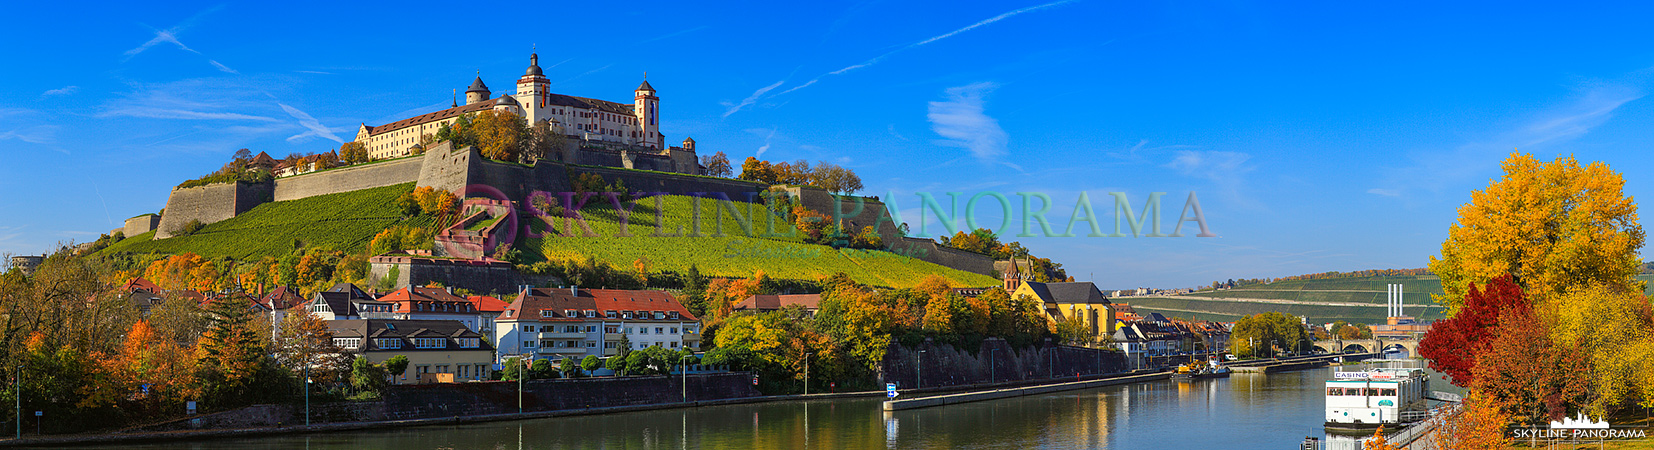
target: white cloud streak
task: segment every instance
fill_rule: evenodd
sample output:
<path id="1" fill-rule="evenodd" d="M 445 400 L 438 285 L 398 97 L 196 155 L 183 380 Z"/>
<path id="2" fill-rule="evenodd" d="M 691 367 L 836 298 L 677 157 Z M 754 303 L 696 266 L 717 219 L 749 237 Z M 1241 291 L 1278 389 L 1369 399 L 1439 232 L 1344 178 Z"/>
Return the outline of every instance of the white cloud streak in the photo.
<path id="1" fill-rule="evenodd" d="M 928 118 L 934 132 L 945 139 L 936 141 L 940 145 L 967 149 L 978 161 L 993 162 L 1006 154 L 1008 135 L 1000 126 L 997 120 L 985 113 L 985 96 L 998 86 L 993 83 L 983 82 L 951 88 L 945 91 L 946 100 L 929 102 Z"/>
<path id="2" fill-rule="evenodd" d="M 41 94 L 41 98 L 62 95 L 71 95 L 78 91 L 78 86 L 71 85 L 62 88 L 47 90 Z"/>
<path id="3" fill-rule="evenodd" d="M 734 105 L 721 116 L 726 118 L 745 107 L 755 104 L 759 98 L 768 92 L 782 85 L 785 81 L 783 80 L 758 89 L 753 93 L 739 103 Z"/>
<path id="4" fill-rule="evenodd" d="M 813 85 L 827 76 L 835 76 L 874 65 L 893 55 L 952 37 L 1017 15 L 1058 6 L 1073 2 L 1077 0 L 1064 0 L 1055 2 L 1013 10 L 969 25 L 943 34 L 930 37 L 879 55 L 865 61 L 838 69 L 816 77 L 798 86 L 793 87 L 776 94 L 778 96 L 787 94 Z"/>
<path id="5" fill-rule="evenodd" d="M 309 130 L 311 134 L 331 140 L 340 143 L 345 142 L 316 119 L 307 113 L 303 111 L 286 104 L 277 102 L 277 104 L 286 112 L 291 116 L 298 120 L 299 124 Z M 290 142 L 294 138 L 289 138 Z"/>
<path id="6" fill-rule="evenodd" d="M 47 144 L 54 143 L 57 127 L 50 125 L 39 125 L 37 126 L 16 129 L 4 132 L 0 132 L 0 141 L 9 140 L 17 140 L 29 143 L 40 144 Z"/>

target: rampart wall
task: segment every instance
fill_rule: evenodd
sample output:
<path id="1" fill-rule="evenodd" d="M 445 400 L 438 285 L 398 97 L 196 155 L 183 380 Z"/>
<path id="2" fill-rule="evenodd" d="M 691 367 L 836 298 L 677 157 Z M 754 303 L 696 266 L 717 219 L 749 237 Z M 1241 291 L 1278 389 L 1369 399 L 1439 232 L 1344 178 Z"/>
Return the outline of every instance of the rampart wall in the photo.
<path id="1" fill-rule="evenodd" d="M 420 176 L 424 158 L 416 157 L 334 169 L 277 179 L 275 182 L 274 201 L 286 201 L 327 194 L 389 186 L 417 180 Z"/>
<path id="2" fill-rule="evenodd" d="M 192 220 L 197 220 L 206 225 L 233 217 L 269 200 L 273 194 L 273 187 L 271 183 L 228 183 L 179 189 L 173 189 L 157 229 L 156 238 L 169 238 Z"/>

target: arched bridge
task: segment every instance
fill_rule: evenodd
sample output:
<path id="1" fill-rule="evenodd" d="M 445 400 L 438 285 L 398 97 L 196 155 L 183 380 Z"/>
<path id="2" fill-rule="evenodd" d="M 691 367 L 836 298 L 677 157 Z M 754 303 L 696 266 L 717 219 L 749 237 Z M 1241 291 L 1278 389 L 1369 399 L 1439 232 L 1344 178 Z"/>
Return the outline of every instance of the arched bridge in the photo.
<path id="1" fill-rule="evenodd" d="M 1351 352 L 1386 352 L 1399 350 L 1406 357 L 1412 357 L 1417 355 L 1418 340 L 1409 339 L 1360 339 L 1356 340 L 1326 340 L 1316 341 L 1314 344 L 1317 349 L 1330 353 Z"/>

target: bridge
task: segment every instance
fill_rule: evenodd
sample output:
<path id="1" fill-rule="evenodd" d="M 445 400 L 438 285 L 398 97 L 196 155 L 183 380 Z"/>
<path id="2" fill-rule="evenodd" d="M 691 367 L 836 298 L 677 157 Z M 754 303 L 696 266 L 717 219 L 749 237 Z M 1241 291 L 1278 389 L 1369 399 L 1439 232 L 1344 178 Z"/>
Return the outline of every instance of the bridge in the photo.
<path id="1" fill-rule="evenodd" d="M 1329 353 L 1354 352 L 1359 353 L 1376 352 L 1381 353 L 1385 352 L 1398 351 L 1405 357 L 1412 357 L 1417 355 L 1418 340 L 1409 339 L 1364 339 L 1350 340 L 1336 339 L 1317 341 L 1313 343 L 1316 348 Z"/>

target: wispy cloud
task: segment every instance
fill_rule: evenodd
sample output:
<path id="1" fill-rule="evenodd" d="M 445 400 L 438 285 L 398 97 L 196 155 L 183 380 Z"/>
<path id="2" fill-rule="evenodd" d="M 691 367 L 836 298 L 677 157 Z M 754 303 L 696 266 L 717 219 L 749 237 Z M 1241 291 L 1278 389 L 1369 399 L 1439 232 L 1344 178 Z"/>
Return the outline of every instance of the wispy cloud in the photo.
<path id="1" fill-rule="evenodd" d="M 896 54 L 949 38 L 1017 15 L 1058 6 L 1076 1 L 1077 0 L 1064 0 L 1023 8 L 1003 13 L 949 32 L 934 36 L 897 48 L 856 64 L 852 64 L 816 77 L 798 86 L 792 87 L 775 95 L 784 95 L 814 85 L 825 77 L 840 75 L 856 70 L 872 66 Z"/>
<path id="2" fill-rule="evenodd" d="M 756 150 L 755 157 L 761 158 L 771 147 L 771 141 L 778 130 L 778 128 L 774 128 L 767 131 L 764 138 L 764 144 Z"/>
<path id="3" fill-rule="evenodd" d="M 893 124 L 888 124 L 888 133 L 900 140 L 905 141 L 911 141 L 909 139 L 898 132 Z"/>
<path id="4" fill-rule="evenodd" d="M 182 50 L 198 55 L 205 56 L 205 54 L 186 45 L 179 40 L 177 35 L 192 26 L 203 17 L 222 8 L 222 6 L 216 6 L 192 16 L 174 27 L 166 29 L 152 29 L 155 34 L 151 39 L 138 46 L 123 53 L 123 61 L 129 60 L 157 45 L 166 43 L 171 44 Z M 207 62 L 218 70 L 227 73 L 238 74 L 240 73 L 213 59 L 209 58 Z"/>
<path id="5" fill-rule="evenodd" d="M 1167 166 L 1187 176 L 1206 179 L 1221 184 L 1233 185 L 1239 182 L 1242 175 L 1253 170 L 1251 166 L 1246 164 L 1251 158 L 1250 154 L 1239 152 L 1217 151 L 1197 151 L 1185 150 L 1178 151 L 1173 159 Z"/>
<path id="6" fill-rule="evenodd" d="M 1122 152 L 1118 151 L 1113 152 L 1105 151 L 1104 154 L 1123 163 L 1147 163 L 1152 160 L 1147 156 L 1167 150 L 1174 150 L 1195 149 L 1199 148 L 1198 146 L 1177 144 L 1167 145 L 1149 146 L 1149 140 L 1143 139 L 1136 144 Z"/>
<path id="7" fill-rule="evenodd" d="M 2 132 L 0 132 L 0 141 L 9 140 L 17 140 L 29 143 L 40 144 L 47 144 L 54 143 L 57 127 L 52 125 L 39 125 L 37 126 L 28 127 Z"/>
<path id="8" fill-rule="evenodd" d="M 940 145 L 967 149 L 978 161 L 995 162 L 1006 153 L 1008 135 L 1000 126 L 997 120 L 985 113 L 985 96 L 998 86 L 990 82 L 981 82 L 968 85 L 950 88 L 945 91 L 946 100 L 929 102 L 928 118 L 934 131 L 944 139 L 936 142 Z"/>
<path id="9" fill-rule="evenodd" d="M 297 70 L 294 72 L 301 73 L 312 74 L 331 75 L 335 73 L 322 71 L 306 70 Z"/>
<path id="10" fill-rule="evenodd" d="M 671 38 L 709 28 L 710 27 L 705 25 L 666 34 L 638 42 L 641 44 L 653 42 Z"/>
<path id="11" fill-rule="evenodd" d="M 240 74 L 240 72 L 228 67 L 221 63 L 215 60 L 209 60 L 209 63 L 219 70 L 223 72 L 234 74 Z"/>
<path id="12" fill-rule="evenodd" d="M 78 86 L 71 85 L 61 88 L 48 90 L 40 94 L 42 98 L 61 95 L 71 95 L 78 91 Z"/>
<path id="13" fill-rule="evenodd" d="M 95 115 L 99 117 L 127 117 L 167 119 L 204 120 L 235 120 L 278 121 L 269 117 L 227 112 L 211 112 L 145 107 L 128 107 L 108 110 Z"/>
<path id="14" fill-rule="evenodd" d="M 610 64 L 590 70 L 564 80 L 559 83 L 564 83 L 578 79 L 583 77 L 589 75 L 605 70 L 613 66 L 613 64 Z"/>
<path id="15" fill-rule="evenodd" d="M 729 105 L 731 107 L 721 116 L 726 118 L 742 109 L 743 108 L 754 104 L 766 93 L 781 86 L 784 82 L 783 80 L 758 89 L 749 96 L 737 104 Z"/>
<path id="16" fill-rule="evenodd" d="M 1462 144 L 1450 149 L 1431 149 L 1411 155 L 1412 165 L 1386 171 L 1378 186 L 1367 191 L 1371 194 L 1405 198 L 1414 191 L 1441 191 L 1451 186 L 1477 182 L 1507 154 L 1516 149 L 1526 151 L 1543 150 L 1580 137 L 1610 120 L 1619 108 L 1646 95 L 1644 89 L 1633 83 L 1598 83 L 1585 87 L 1571 102 L 1543 109 L 1527 122 L 1506 130 L 1490 132 L 1488 138 Z"/>
<path id="17" fill-rule="evenodd" d="M 284 103 L 278 103 L 279 106 L 292 117 L 298 120 L 299 124 L 309 130 L 308 134 L 328 139 L 340 143 L 345 142 L 316 119 L 307 113 Z M 298 136 L 291 137 L 287 140 L 291 141 L 304 135 L 302 134 Z"/>

